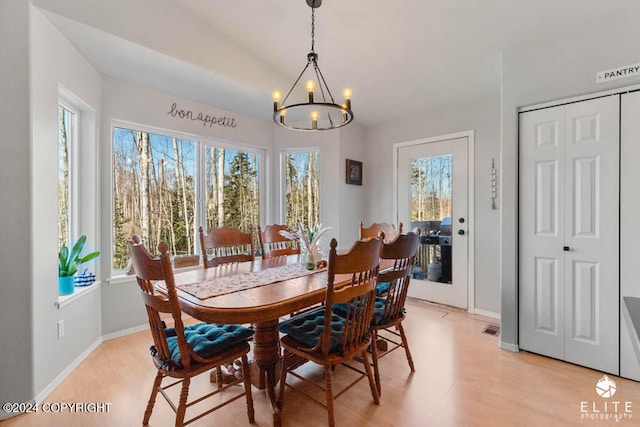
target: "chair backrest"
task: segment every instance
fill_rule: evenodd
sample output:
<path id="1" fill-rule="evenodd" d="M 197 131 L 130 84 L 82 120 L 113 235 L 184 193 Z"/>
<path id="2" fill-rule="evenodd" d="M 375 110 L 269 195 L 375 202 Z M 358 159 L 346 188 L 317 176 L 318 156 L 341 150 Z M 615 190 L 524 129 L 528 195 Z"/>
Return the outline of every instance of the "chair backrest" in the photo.
<path id="1" fill-rule="evenodd" d="M 253 227 L 249 225 L 249 231 L 244 233 L 236 227 L 227 226 L 212 228 L 205 234 L 201 225 L 199 229 L 201 248 L 204 268 L 214 267 L 223 264 L 239 262 L 252 261 L 255 259 L 255 251 L 253 235 Z"/>
<path id="2" fill-rule="evenodd" d="M 363 222 L 360 222 L 360 239 L 371 238 L 376 238 L 380 237 L 380 233 L 384 233 L 383 235 L 386 241 L 392 241 L 398 235 L 402 233 L 403 224 L 400 221 L 397 231 L 394 225 L 385 222 L 379 223 L 374 223 L 368 227 L 364 227 Z"/>
<path id="3" fill-rule="evenodd" d="M 368 346 L 368 334 L 373 315 L 375 299 L 375 291 L 380 260 L 380 254 L 382 243 L 381 239 L 374 238 L 356 241 L 352 247 L 345 253 L 338 255 L 336 250 L 337 242 L 335 238 L 331 240 L 328 264 L 328 282 L 326 294 L 324 328 L 321 341 L 322 351 L 325 355 L 329 353 L 331 342 L 331 328 L 333 304 L 346 304 L 346 313 L 342 316 L 345 320 L 341 348 L 345 356 L 362 350 L 362 346 Z M 347 274 L 351 276 L 350 284 L 337 288 L 333 287 L 338 274 Z"/>
<path id="4" fill-rule="evenodd" d="M 148 316 L 150 328 L 156 351 L 154 358 L 156 365 L 161 366 L 168 370 L 181 368 L 173 363 L 167 340 L 164 324 L 161 319 L 160 313 L 170 313 L 174 322 L 174 326 L 181 357 L 182 367 L 188 368 L 191 363 L 187 342 L 184 333 L 184 327 L 181 316 L 181 311 L 176 290 L 173 270 L 167 245 L 164 241 L 159 244 L 160 257 L 156 258 L 152 256 L 143 245 L 139 236 L 134 235 L 129 242 L 129 250 L 132 263 L 140 289 L 142 298 L 145 304 Z M 168 296 L 155 291 L 154 283 L 159 280 L 165 280 Z"/>
<path id="5" fill-rule="evenodd" d="M 262 256 L 263 259 L 272 258 L 278 256 L 282 256 L 300 254 L 300 248 L 296 241 L 291 240 L 281 235 L 279 231 L 286 231 L 291 233 L 291 230 L 285 225 L 274 224 L 265 226 L 263 230 L 259 225 L 258 228 L 258 233 Z"/>
<path id="6" fill-rule="evenodd" d="M 404 306 L 406 301 L 409 284 L 419 241 L 418 234 L 411 232 L 407 234 L 401 234 L 392 242 L 383 244 L 381 252 L 380 258 L 384 260 L 393 260 L 393 266 L 385 269 L 378 276 L 378 282 L 388 282 L 390 285 L 386 297 L 382 321 L 387 322 L 400 317 L 404 315 Z"/>

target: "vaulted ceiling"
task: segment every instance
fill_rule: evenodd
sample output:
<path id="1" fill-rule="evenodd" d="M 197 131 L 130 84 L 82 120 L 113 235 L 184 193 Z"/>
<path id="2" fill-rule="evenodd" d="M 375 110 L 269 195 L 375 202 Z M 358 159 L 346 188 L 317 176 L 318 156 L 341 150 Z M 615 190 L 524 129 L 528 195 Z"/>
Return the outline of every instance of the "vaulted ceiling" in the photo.
<path id="1" fill-rule="evenodd" d="M 357 121 L 365 126 L 435 109 L 458 105 L 471 100 L 498 99 L 500 88 L 500 54 L 532 44 L 551 43 L 560 38 L 578 38 L 595 31 L 604 33 L 640 12 L 637 0 L 464 0 L 324 0 L 322 6 L 316 10 L 316 51 L 326 80 L 337 99 L 343 87 L 353 88 L 353 108 Z M 264 118 L 271 117 L 270 91 L 277 88 L 249 81 L 242 76 L 213 72 L 206 65 L 181 61 L 120 37 L 111 36 L 104 28 L 98 32 L 87 26 L 58 15 L 51 15 L 50 19 L 104 75 L 166 90 L 203 102 L 212 99 L 213 93 L 223 94 L 225 108 Z M 211 27 L 228 39 L 238 49 L 246 51 L 292 83 L 305 64 L 310 47 L 311 10 L 304 0 L 252 0 L 232 1 L 210 0 L 177 0 L 174 5 L 192 16 L 193 21 Z M 149 22 L 139 23 L 153 29 L 153 16 L 163 10 L 149 12 Z M 199 40 L 203 54 L 207 54 L 207 40 Z M 219 61 L 234 61 L 233 55 L 228 54 Z M 163 31 L 181 31 L 178 27 Z"/>

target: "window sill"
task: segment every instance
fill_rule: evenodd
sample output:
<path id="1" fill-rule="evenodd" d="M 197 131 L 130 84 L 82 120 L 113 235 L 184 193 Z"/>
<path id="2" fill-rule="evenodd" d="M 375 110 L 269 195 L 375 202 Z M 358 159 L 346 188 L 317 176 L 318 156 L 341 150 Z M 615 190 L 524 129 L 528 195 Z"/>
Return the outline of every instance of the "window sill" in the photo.
<path id="1" fill-rule="evenodd" d="M 75 287 L 73 293 L 69 295 L 59 296 L 55 304 L 58 309 L 60 309 L 85 296 L 97 290 L 100 286 L 100 282 L 98 280 L 92 284 L 88 286 L 84 287 Z"/>
<path id="2" fill-rule="evenodd" d="M 120 275 L 115 275 L 111 277 L 106 280 L 110 285 L 113 285 L 129 283 L 133 283 L 137 280 L 135 275 L 119 274 Z M 174 268 L 174 273 L 177 274 L 183 272 L 200 269 L 204 268 L 200 265 L 196 265 L 194 266 L 184 267 L 178 268 Z"/>

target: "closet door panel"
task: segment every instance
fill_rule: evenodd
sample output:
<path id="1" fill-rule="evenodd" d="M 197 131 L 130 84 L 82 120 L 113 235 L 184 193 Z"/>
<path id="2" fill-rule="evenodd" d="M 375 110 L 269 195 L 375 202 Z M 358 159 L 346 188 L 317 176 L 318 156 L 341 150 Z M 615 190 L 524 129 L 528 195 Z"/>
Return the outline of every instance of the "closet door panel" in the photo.
<path id="1" fill-rule="evenodd" d="M 562 245 L 564 222 L 564 170 L 563 151 L 565 134 L 564 129 L 563 107 L 558 107 L 520 114 L 520 148 L 521 152 L 520 173 L 520 263 L 519 270 L 520 282 L 519 305 L 520 314 L 519 331 L 519 344 L 520 348 L 560 359 L 564 358 L 564 269 Z"/>
<path id="2" fill-rule="evenodd" d="M 621 95 L 621 155 L 620 246 L 620 297 L 640 297 L 640 262 L 639 258 L 640 230 L 640 91 Z M 620 340 L 620 376 L 640 381 L 640 342 L 630 326 L 630 320 L 623 301 L 621 301 Z"/>
<path id="3" fill-rule="evenodd" d="M 565 195 L 565 211 L 564 242 L 571 249 L 565 253 L 565 328 L 566 335 L 564 360 L 614 374 L 619 373 L 619 165 L 619 96 L 610 96 L 567 105 L 565 112 Z"/>

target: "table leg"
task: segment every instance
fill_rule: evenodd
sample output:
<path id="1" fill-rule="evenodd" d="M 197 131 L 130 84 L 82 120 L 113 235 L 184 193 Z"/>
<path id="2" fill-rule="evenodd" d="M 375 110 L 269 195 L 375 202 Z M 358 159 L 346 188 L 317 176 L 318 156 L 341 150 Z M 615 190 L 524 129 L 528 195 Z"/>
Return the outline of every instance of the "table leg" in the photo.
<path id="1" fill-rule="evenodd" d="M 258 367 L 258 376 L 252 376 L 252 383 L 260 388 L 266 388 L 267 394 L 272 408 L 274 427 L 280 427 L 281 423 L 281 416 L 276 397 L 275 388 L 277 381 L 277 367 L 280 361 L 280 346 L 279 335 L 277 329 L 278 319 L 270 321 L 255 323 L 254 344 L 253 352 L 255 363 Z"/>

